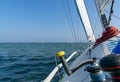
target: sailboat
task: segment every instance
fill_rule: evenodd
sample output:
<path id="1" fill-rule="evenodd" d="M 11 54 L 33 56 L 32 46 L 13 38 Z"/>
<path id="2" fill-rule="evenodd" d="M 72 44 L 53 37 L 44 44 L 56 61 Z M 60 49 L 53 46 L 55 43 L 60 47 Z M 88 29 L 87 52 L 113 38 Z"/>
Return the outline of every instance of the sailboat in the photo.
<path id="1" fill-rule="evenodd" d="M 78 51 L 73 52 L 65 61 L 64 54 L 64 53 L 65 52 L 61 51 L 56 54 L 61 58 L 61 63 L 55 67 L 45 80 L 42 82 L 51 82 L 52 79 L 55 75 L 58 70 L 62 67 L 65 69 L 66 73 L 65 72 L 63 78 L 58 81 L 61 82 L 112 82 L 111 78 L 109 74 L 110 73 L 105 72 L 103 71 L 105 70 L 96 71 L 99 72 L 92 75 L 98 74 L 104 72 L 104 73 L 105 74 L 100 77 L 103 80 L 101 81 L 94 81 L 95 78 L 91 78 L 91 72 L 86 69 L 91 67 L 90 66 L 94 67 L 95 66 L 97 67 L 101 59 L 106 56 L 110 54 L 112 54 L 111 53 L 113 49 L 116 45 L 120 39 L 120 35 L 118 33 L 116 36 L 109 38 L 108 38 L 104 41 L 100 43 L 94 48 L 93 48 L 96 42 L 95 34 L 94 34 L 89 17 L 85 3 L 85 0 L 74 0 L 75 4 L 76 7 L 80 18 L 84 29 L 86 34 L 87 40 L 90 46 L 82 52 L 83 53 L 72 62 L 71 66 L 68 66 L 67 62 L 76 54 L 80 52 Z M 104 30 L 109 27 L 111 19 L 111 17 L 113 13 L 113 6 L 115 2 L 114 0 L 94 0 L 99 17 L 99 19 L 101 23 L 102 29 Z M 105 13 L 105 9 L 109 6 L 110 13 L 108 17 L 106 17 Z M 107 76 L 108 80 L 106 78 Z M 114 81 L 117 82 L 119 81 Z"/>

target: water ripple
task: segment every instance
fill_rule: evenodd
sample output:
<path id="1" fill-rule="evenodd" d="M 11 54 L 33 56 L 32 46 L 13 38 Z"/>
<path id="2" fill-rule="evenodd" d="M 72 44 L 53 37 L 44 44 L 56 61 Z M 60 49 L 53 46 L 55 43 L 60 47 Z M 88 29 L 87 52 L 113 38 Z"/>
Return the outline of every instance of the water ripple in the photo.
<path id="1" fill-rule="evenodd" d="M 39 82 L 44 79 L 45 79 L 48 74 L 49 74 L 56 64 L 55 61 L 54 56 L 58 51 L 62 50 L 66 51 L 66 55 L 64 56 L 68 56 L 72 51 L 79 49 L 84 49 L 83 44 L 80 45 L 82 46 L 78 46 L 78 44 L 74 43 L 72 45 L 68 43 L 69 44 L 63 43 L 0 43 L 0 82 Z M 58 82 L 56 81 L 55 81 L 53 82 Z M 86 45 L 85 43 L 84 46 Z"/>

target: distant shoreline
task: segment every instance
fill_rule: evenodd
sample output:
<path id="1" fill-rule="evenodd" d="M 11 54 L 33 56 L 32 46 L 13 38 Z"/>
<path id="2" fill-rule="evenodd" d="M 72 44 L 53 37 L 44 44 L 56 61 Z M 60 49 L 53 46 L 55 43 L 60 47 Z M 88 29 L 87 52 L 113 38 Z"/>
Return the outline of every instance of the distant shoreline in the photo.
<path id="1" fill-rule="evenodd" d="M 0 42 L 1 43 L 44 43 L 42 44 L 47 43 L 88 43 L 86 42 Z"/>

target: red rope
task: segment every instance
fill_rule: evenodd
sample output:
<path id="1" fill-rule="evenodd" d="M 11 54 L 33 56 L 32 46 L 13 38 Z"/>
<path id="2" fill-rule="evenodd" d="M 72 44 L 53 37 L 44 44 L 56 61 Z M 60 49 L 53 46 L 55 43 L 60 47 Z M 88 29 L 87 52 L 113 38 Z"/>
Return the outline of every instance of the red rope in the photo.
<path id="1" fill-rule="evenodd" d="M 120 69 L 120 66 L 115 66 L 117 67 L 107 68 L 101 68 L 104 70 L 113 70 Z"/>
<path id="2" fill-rule="evenodd" d="M 115 76 L 117 77 L 112 77 L 112 79 L 120 79 L 120 76 Z"/>

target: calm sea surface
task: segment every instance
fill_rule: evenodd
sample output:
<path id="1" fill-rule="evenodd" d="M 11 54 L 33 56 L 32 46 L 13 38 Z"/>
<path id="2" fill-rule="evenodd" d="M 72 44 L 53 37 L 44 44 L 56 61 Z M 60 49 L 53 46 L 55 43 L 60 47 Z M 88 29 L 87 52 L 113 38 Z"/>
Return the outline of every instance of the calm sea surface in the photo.
<path id="1" fill-rule="evenodd" d="M 47 76 L 52 70 L 56 65 L 55 61 L 55 57 L 54 59 L 56 52 L 57 52 L 61 50 L 64 50 L 66 53 L 65 57 L 67 57 L 74 51 L 80 49 L 81 51 L 86 48 L 87 44 L 85 43 L 0 43 L 0 82 L 39 82 L 45 79 Z M 57 74 L 56 76 L 52 82 L 57 82 L 57 76 L 58 78 Z M 57 60 L 59 61 L 58 57 Z"/>

